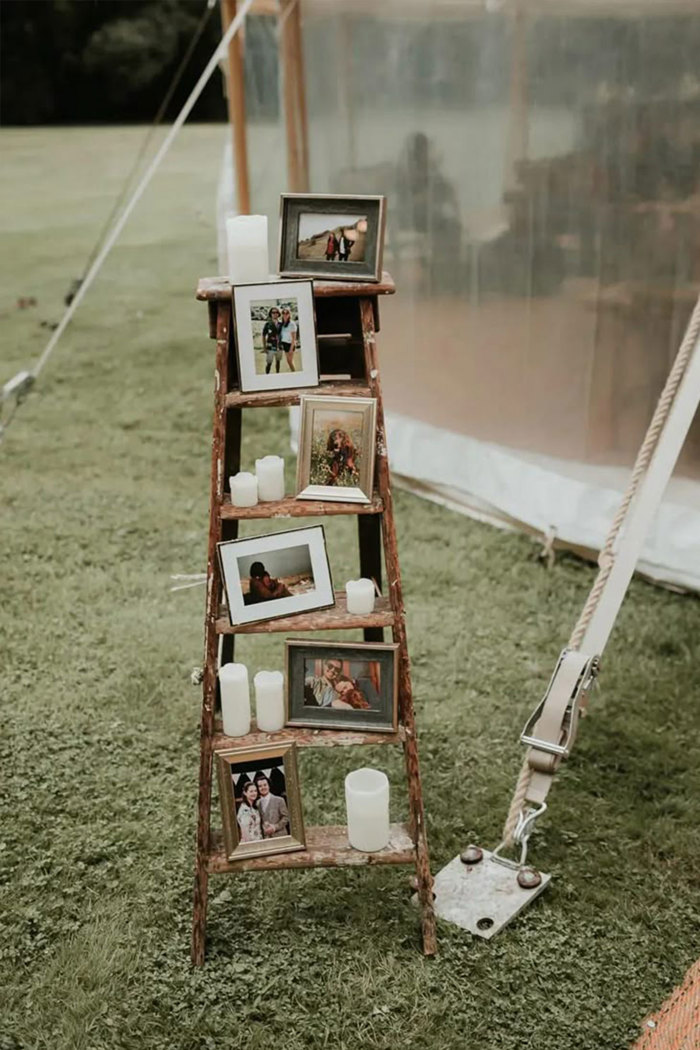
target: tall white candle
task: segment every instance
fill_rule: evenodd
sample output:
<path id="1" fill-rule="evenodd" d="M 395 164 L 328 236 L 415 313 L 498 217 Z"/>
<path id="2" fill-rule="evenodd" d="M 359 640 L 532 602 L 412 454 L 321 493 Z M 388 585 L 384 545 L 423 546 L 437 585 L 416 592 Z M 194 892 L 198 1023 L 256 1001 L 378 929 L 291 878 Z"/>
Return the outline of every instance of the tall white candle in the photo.
<path id="1" fill-rule="evenodd" d="M 229 736 L 243 736 L 250 732 L 251 715 L 248 672 L 244 664 L 230 663 L 222 666 L 219 671 L 219 675 L 223 728 L 225 734 Z"/>
<path id="2" fill-rule="evenodd" d="M 348 774 L 345 779 L 345 787 L 348 839 L 352 847 L 363 852 L 375 852 L 386 847 L 389 841 L 389 799 L 390 793 L 388 777 L 382 771 L 364 767 Z"/>
<path id="3" fill-rule="evenodd" d="M 278 671 L 259 671 L 254 677 L 256 705 L 256 718 L 258 729 L 267 732 L 276 732 L 283 728 L 285 719 L 284 696 L 284 681 L 283 674 Z"/>
<path id="4" fill-rule="evenodd" d="M 260 283 L 269 281 L 268 234 L 267 216 L 257 215 L 240 215 L 226 219 L 226 230 L 230 284 Z"/>
<path id="5" fill-rule="evenodd" d="M 366 615 L 370 613 L 374 610 L 375 600 L 375 587 L 373 581 L 362 577 L 361 579 L 353 581 L 348 581 L 346 585 L 346 601 L 348 613 L 359 615 Z"/>
<path id="6" fill-rule="evenodd" d="M 229 478 L 231 501 L 234 506 L 241 507 L 248 507 L 255 506 L 258 501 L 258 482 L 256 476 L 249 472 L 240 472 Z"/>
<path id="7" fill-rule="evenodd" d="M 269 455 L 256 460 L 256 471 L 258 483 L 258 496 L 261 501 L 275 501 L 283 499 L 285 495 L 284 462 L 283 457 Z"/>

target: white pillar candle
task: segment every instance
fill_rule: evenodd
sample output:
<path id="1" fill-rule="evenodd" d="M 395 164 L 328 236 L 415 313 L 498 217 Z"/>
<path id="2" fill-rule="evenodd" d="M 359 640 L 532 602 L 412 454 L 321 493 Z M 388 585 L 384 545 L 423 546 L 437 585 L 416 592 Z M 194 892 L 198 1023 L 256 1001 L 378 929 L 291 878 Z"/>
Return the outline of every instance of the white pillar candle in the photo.
<path id="1" fill-rule="evenodd" d="M 362 577 L 361 579 L 353 581 L 348 581 L 346 585 L 346 600 L 348 613 L 359 615 L 365 615 L 369 614 L 374 610 L 375 600 L 375 587 L 373 581 Z"/>
<path id="2" fill-rule="evenodd" d="M 234 506 L 241 507 L 251 507 L 256 505 L 258 501 L 258 482 L 256 476 L 249 472 L 240 472 L 229 478 L 229 482 L 231 498 L 231 502 Z"/>
<path id="3" fill-rule="evenodd" d="M 260 283 L 269 281 L 268 234 L 267 216 L 259 215 L 240 215 L 226 219 L 226 230 L 230 284 Z"/>
<path id="4" fill-rule="evenodd" d="M 386 774 L 378 770 L 365 767 L 349 773 L 345 779 L 345 795 L 346 799 L 348 839 L 352 847 L 363 852 L 374 852 L 385 848 L 389 841 L 389 782 Z"/>
<path id="5" fill-rule="evenodd" d="M 256 470 L 258 485 L 258 496 L 261 501 L 275 501 L 283 499 L 285 495 L 284 464 L 283 457 L 269 455 L 256 460 Z"/>
<path id="6" fill-rule="evenodd" d="M 228 736 L 244 736 L 250 732 L 251 713 L 249 689 L 248 671 L 245 665 L 236 663 L 230 663 L 222 666 L 219 671 L 219 675 L 223 728 L 224 733 Z"/>
<path id="7" fill-rule="evenodd" d="M 267 732 L 276 732 L 283 728 L 285 720 L 284 693 L 284 681 L 283 674 L 278 671 L 259 671 L 254 677 L 256 705 L 256 718 L 258 729 Z"/>

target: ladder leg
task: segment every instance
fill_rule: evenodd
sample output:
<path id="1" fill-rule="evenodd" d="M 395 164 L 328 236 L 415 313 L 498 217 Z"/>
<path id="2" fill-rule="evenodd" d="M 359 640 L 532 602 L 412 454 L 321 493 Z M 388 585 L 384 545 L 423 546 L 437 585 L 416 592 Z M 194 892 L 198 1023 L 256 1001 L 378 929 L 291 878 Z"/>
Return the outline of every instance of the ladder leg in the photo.
<path id="1" fill-rule="evenodd" d="M 394 641 L 399 644 L 399 713 L 406 732 L 404 751 L 409 798 L 411 832 L 415 846 L 417 890 L 421 909 L 421 920 L 424 954 L 435 955 L 437 948 L 432 876 L 430 868 L 418 755 L 409 657 L 408 652 L 403 595 L 393 508 L 390 473 L 386 448 L 384 415 L 376 348 L 375 329 L 376 320 L 372 301 L 363 298 L 360 305 L 365 357 L 365 367 L 372 391 L 377 400 L 377 479 L 379 491 L 384 503 L 381 527 L 389 598 L 395 615 L 393 634 Z"/>
<path id="2" fill-rule="evenodd" d="M 411 733 L 407 737 L 404 748 L 409 794 L 409 802 L 412 833 L 416 850 L 416 876 L 418 897 L 421 910 L 421 924 L 424 954 L 430 956 L 435 955 L 437 950 L 436 929 L 436 921 L 433 902 L 433 882 L 430 866 L 416 741 L 415 734 Z"/>
<path id="3" fill-rule="evenodd" d="M 210 501 L 211 513 L 208 547 L 202 709 L 200 728 L 200 757 L 197 836 L 191 953 L 192 963 L 202 966 L 205 955 L 206 926 L 208 893 L 208 861 L 211 835 L 212 761 L 211 739 L 214 729 L 214 718 L 218 684 L 217 670 L 218 642 L 215 625 L 221 588 L 217 551 L 217 543 L 221 536 L 220 508 L 223 499 L 226 440 L 226 415 L 225 398 L 228 385 L 230 307 L 229 303 L 219 303 L 216 321 L 217 348 Z"/>
<path id="4" fill-rule="evenodd" d="M 197 966 L 203 965 L 205 957 L 206 928 L 208 897 L 208 880 L 207 855 L 209 850 L 212 764 L 211 753 L 202 751 L 200 763 L 200 783 L 198 813 L 197 853 L 196 858 L 191 951 L 191 962 Z"/>
<path id="5" fill-rule="evenodd" d="M 363 578 L 374 579 L 381 591 L 382 583 L 381 533 L 381 523 L 379 515 L 357 515 L 359 545 L 360 573 Z M 369 642 L 384 642 L 384 632 L 382 628 L 364 628 L 364 641 Z"/>

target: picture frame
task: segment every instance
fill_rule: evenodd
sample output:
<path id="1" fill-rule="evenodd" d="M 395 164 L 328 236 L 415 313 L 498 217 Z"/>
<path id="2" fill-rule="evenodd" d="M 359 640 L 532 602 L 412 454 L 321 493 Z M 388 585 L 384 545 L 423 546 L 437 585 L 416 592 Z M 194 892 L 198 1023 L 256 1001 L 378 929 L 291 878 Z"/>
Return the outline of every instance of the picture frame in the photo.
<path id="1" fill-rule="evenodd" d="M 229 619 L 232 626 L 264 621 L 335 606 L 335 600 L 323 524 L 308 527 L 219 542 L 217 548 Z"/>
<path id="2" fill-rule="evenodd" d="M 238 365 L 239 384 L 242 393 L 319 386 L 318 352 L 312 279 L 295 281 L 276 281 L 254 284 L 241 284 L 232 286 L 234 340 Z"/>
<path id="3" fill-rule="evenodd" d="M 300 400 L 301 416 L 297 465 L 297 499 L 320 500 L 343 502 L 370 503 L 373 495 L 376 443 L 377 400 L 373 398 L 327 397 L 304 396 Z"/>
<path id="4" fill-rule="evenodd" d="M 215 752 L 225 851 L 229 862 L 305 849 L 305 834 L 298 774 L 296 743 L 291 742 L 250 748 L 228 749 Z"/>
<path id="5" fill-rule="evenodd" d="M 398 724 L 398 672 L 399 646 L 395 643 L 342 643 L 295 639 L 287 639 L 286 644 L 286 724 L 290 726 L 357 731 L 396 732 Z"/>
<path id="6" fill-rule="evenodd" d="M 325 195 L 283 194 L 281 198 L 279 254 L 279 274 L 284 277 L 308 276 L 330 280 L 350 280 L 362 282 L 377 282 L 381 280 L 386 214 L 386 197 L 367 195 Z"/>

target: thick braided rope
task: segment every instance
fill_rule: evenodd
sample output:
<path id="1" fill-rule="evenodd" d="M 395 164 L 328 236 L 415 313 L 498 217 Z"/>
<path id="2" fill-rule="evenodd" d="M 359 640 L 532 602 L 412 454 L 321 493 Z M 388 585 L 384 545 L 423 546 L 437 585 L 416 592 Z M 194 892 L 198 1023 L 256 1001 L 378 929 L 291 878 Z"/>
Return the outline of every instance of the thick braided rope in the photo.
<path id="1" fill-rule="evenodd" d="M 700 296 L 695 305 L 682 342 L 662 392 L 634 465 L 627 488 L 620 503 L 599 556 L 599 570 L 591 590 L 569 640 L 568 649 L 577 650 L 580 646 L 614 564 L 614 546 L 630 506 L 645 474 L 674 401 L 679 386 L 700 333 Z M 503 839 L 507 846 L 512 844 L 514 831 L 525 800 L 531 777 L 531 769 L 526 756 L 521 768 L 503 830 Z"/>
<path id="2" fill-rule="evenodd" d="M 644 1031 L 632 1050 L 695 1050 L 700 1044 L 700 960 L 688 971 L 681 986 L 677 987 L 655 1015 L 646 1021 Z"/>

